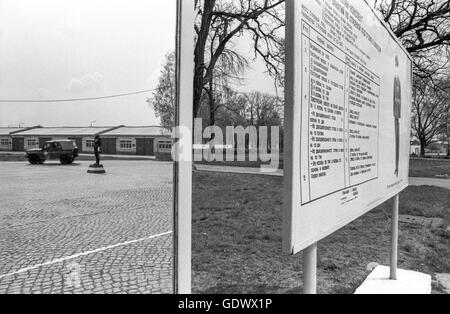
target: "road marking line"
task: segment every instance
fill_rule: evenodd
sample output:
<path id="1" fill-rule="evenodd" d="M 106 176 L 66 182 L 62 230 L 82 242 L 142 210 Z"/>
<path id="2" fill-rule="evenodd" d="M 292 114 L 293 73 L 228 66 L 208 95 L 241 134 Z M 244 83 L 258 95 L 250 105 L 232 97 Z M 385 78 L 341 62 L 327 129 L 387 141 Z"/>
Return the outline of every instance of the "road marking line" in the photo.
<path id="1" fill-rule="evenodd" d="M 0 275 L 0 280 L 5 278 L 10 277 L 31 271 L 42 267 L 49 266 L 60 263 L 75 259 L 93 254 L 99 253 L 105 251 L 142 242 L 169 235 L 173 233 L 173 231 L 163 233 L 147 237 L 118 244 L 105 247 L 90 251 L 85 252 L 70 256 L 58 259 L 48 262 L 36 265 L 19 270 L 8 274 Z"/>

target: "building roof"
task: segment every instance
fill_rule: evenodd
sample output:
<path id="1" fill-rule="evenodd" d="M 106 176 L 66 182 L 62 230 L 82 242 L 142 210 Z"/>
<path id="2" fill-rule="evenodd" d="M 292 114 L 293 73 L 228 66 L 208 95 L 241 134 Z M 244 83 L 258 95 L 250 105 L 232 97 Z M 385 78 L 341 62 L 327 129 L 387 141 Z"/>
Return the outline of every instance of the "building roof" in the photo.
<path id="1" fill-rule="evenodd" d="M 14 136 L 52 136 L 50 137 L 59 136 L 65 137 L 76 136 L 93 136 L 97 134 L 101 134 L 115 128 L 111 127 L 59 127 L 49 128 L 45 127 L 43 128 L 39 128 L 28 130 L 21 132 L 15 133 Z"/>
<path id="2" fill-rule="evenodd" d="M 0 130 L 0 136 L 7 136 L 14 132 L 17 132 L 22 130 L 25 128 L 11 128 L 1 127 Z"/>
<path id="3" fill-rule="evenodd" d="M 103 134 L 105 136 L 128 136 L 132 137 L 147 136 L 170 136 L 171 134 L 168 130 L 161 127 L 155 126 L 149 126 L 147 127 L 121 127 L 110 131 Z"/>

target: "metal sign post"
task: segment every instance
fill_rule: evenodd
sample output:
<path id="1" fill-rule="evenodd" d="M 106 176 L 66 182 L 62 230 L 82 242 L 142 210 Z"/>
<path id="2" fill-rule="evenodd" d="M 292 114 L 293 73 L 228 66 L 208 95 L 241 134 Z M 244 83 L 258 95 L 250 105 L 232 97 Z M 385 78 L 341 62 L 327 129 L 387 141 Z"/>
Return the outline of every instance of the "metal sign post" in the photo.
<path id="1" fill-rule="evenodd" d="M 398 262 L 398 251 L 399 229 L 399 195 L 397 195 L 393 198 L 392 213 L 392 243 L 390 273 L 390 280 L 398 280 L 397 274 Z"/>
<path id="2" fill-rule="evenodd" d="M 178 128 L 177 136 L 182 145 L 177 145 L 176 158 L 174 173 L 175 181 L 174 185 L 175 227 L 175 259 L 175 292 L 179 294 L 191 294 L 191 250 L 192 202 L 192 146 L 193 110 L 194 36 L 194 0 L 177 0 L 177 23 L 176 46 L 176 125 Z"/>
<path id="3" fill-rule="evenodd" d="M 303 277 L 304 285 L 303 290 L 304 294 L 309 295 L 317 294 L 317 243 L 304 250 L 303 254 L 303 270 L 304 274 Z"/>

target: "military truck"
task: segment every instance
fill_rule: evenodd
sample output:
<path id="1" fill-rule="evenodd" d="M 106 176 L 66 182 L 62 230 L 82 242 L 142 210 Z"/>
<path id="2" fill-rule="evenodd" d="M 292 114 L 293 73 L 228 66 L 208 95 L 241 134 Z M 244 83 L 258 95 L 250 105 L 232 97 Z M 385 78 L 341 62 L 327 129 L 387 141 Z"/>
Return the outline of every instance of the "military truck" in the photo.
<path id="1" fill-rule="evenodd" d="M 65 165 L 72 164 L 76 158 L 79 154 L 79 150 L 75 142 L 71 140 L 57 140 L 53 141 L 48 141 L 43 144 L 41 148 L 32 149 L 26 150 L 26 157 L 32 165 L 42 164 L 48 160 L 59 160 L 61 164 Z"/>

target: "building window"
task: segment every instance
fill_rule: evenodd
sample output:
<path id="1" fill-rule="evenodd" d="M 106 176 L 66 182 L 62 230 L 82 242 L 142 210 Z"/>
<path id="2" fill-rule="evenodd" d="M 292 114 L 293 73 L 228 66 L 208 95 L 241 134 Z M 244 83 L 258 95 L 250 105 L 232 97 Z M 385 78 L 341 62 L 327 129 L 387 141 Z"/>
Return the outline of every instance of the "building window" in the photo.
<path id="1" fill-rule="evenodd" d="M 34 138 L 32 139 L 27 139 L 27 147 L 30 148 L 38 148 L 39 146 L 39 140 Z"/>
<path id="2" fill-rule="evenodd" d="M 89 149 L 94 149 L 94 140 L 86 140 L 86 148 Z"/>
<path id="3" fill-rule="evenodd" d="M 130 140 L 121 140 L 120 143 L 120 149 L 123 150 L 132 150 L 133 148 L 133 142 Z"/>
<path id="4" fill-rule="evenodd" d="M 158 149 L 165 150 L 171 150 L 172 148 L 172 142 L 159 142 L 158 147 L 160 148 Z"/>
<path id="5" fill-rule="evenodd" d="M 11 144 L 10 140 L 8 139 L 0 139 L 0 146 L 5 147 L 9 147 Z"/>

